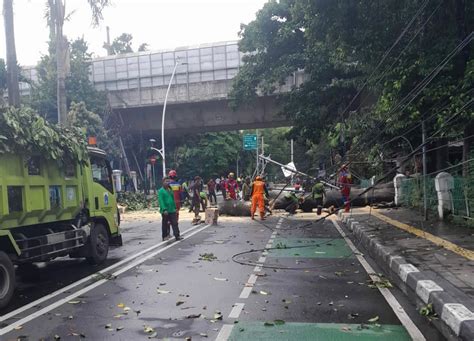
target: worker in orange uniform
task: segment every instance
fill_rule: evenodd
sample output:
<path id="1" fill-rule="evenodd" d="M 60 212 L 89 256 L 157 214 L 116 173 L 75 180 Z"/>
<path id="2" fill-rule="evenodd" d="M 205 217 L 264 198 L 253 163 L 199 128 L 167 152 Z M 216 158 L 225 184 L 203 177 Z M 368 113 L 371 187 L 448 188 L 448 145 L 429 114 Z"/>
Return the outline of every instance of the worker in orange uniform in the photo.
<path id="1" fill-rule="evenodd" d="M 268 197 L 268 191 L 265 183 L 261 177 L 258 175 L 252 185 L 251 192 L 252 203 L 251 210 L 251 219 L 253 220 L 258 206 L 261 220 L 265 220 L 265 207 L 264 196 L 267 195 Z"/>

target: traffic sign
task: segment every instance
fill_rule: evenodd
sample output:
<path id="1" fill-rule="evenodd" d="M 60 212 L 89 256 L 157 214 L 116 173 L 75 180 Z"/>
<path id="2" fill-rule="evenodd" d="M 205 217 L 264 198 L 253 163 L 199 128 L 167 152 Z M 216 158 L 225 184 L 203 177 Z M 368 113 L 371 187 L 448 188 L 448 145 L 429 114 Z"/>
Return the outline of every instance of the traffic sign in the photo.
<path id="1" fill-rule="evenodd" d="M 243 149 L 246 150 L 257 150 L 258 146 L 258 142 L 257 135 L 255 134 L 247 134 L 243 136 Z"/>

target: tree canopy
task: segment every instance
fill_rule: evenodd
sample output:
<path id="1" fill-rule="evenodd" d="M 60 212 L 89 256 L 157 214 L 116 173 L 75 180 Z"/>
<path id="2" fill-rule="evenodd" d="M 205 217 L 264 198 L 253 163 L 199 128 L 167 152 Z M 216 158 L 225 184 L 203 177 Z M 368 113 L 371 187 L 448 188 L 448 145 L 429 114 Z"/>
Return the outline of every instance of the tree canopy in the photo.
<path id="1" fill-rule="evenodd" d="M 419 123 L 421 118 L 436 114 L 427 122 L 428 132 L 443 131 L 436 137 L 466 137 L 465 127 L 472 127 L 474 120 L 473 111 L 464 105 L 472 97 L 473 79 L 473 44 L 454 50 L 473 30 L 474 3 L 467 1 L 450 0 L 423 2 L 412 0 L 362 1 L 330 0 L 281 0 L 267 2 L 252 22 L 241 27 L 239 48 L 245 54 L 245 63 L 235 79 L 230 96 L 233 107 L 246 104 L 259 93 L 278 96 L 284 112 L 294 124 L 293 134 L 313 143 L 329 141 L 332 148 L 342 154 L 354 147 L 380 151 L 381 143 L 406 132 L 407 128 Z M 299 70 L 304 70 L 305 82 L 300 86 L 296 86 L 288 93 L 278 93 L 278 89 L 290 75 Z M 421 143 L 420 128 L 407 136 L 414 145 Z M 421 82 L 434 71 L 438 72 L 422 90 Z M 454 54 L 441 69 L 436 69 L 450 53 Z M 418 85 L 421 90 L 416 97 L 413 91 Z M 456 113 L 457 120 L 448 121 Z"/>

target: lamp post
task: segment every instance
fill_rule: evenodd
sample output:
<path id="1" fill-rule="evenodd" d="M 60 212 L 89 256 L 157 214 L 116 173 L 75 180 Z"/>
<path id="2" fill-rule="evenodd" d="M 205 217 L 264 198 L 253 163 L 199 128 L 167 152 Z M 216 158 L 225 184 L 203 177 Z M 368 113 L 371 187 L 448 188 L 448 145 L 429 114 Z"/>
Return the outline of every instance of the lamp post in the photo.
<path id="1" fill-rule="evenodd" d="M 177 58 L 168 86 L 163 106 L 162 119 L 161 133 L 162 147 L 160 153 L 162 157 L 163 177 L 166 177 L 166 170 L 165 149 L 165 145 L 164 128 L 166 111 L 167 101 L 169 93 L 176 70 L 179 64 L 180 65 L 184 65 L 188 63 L 180 63 L 179 58 Z"/>

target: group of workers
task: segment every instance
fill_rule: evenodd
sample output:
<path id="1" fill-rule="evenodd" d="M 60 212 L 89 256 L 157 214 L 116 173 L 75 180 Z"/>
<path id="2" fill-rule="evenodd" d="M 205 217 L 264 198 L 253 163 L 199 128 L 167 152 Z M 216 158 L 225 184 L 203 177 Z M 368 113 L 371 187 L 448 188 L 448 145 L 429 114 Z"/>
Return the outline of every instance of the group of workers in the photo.
<path id="1" fill-rule="evenodd" d="M 194 211 L 195 215 L 195 220 L 198 219 L 200 210 L 205 210 L 207 206 L 207 198 L 213 205 L 217 204 L 217 197 L 216 192 L 219 188 L 222 193 L 224 200 L 239 200 L 240 184 L 236 181 L 234 173 L 229 173 L 227 179 L 222 179 L 218 182 L 212 179 L 207 182 L 208 193 L 204 193 L 204 185 L 201 177 L 196 176 L 190 187 L 185 181 L 182 185 L 178 180 L 176 170 L 171 170 L 168 175 L 162 182 L 163 186 L 158 192 L 158 197 L 160 209 L 162 216 L 162 236 L 164 241 L 170 239 L 170 230 L 172 227 L 174 236 L 178 241 L 180 237 L 178 224 L 179 222 L 179 211 L 183 202 L 187 199 L 190 191 L 192 194 L 190 212 Z M 263 177 L 257 176 L 252 184 L 249 177 L 246 178 L 242 185 L 242 200 L 246 201 L 251 200 L 251 219 L 255 219 L 255 215 L 258 209 L 261 220 L 265 220 L 265 212 L 268 210 L 265 199 L 269 197 L 269 193 Z M 347 166 L 343 166 L 340 170 L 338 180 L 344 208 L 347 213 L 350 209 L 350 192 L 352 184 L 352 178 Z M 311 197 L 317 207 L 317 214 L 320 215 L 322 211 L 325 189 L 324 184 L 317 179 L 311 190 Z M 285 210 L 291 214 L 295 214 L 300 200 L 293 191 L 286 196 L 290 203 Z"/>

